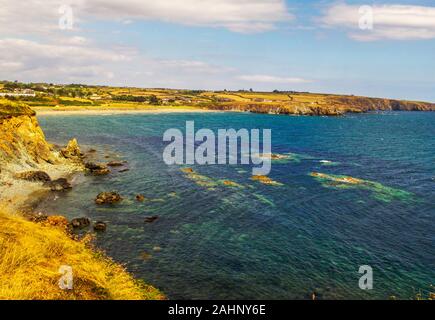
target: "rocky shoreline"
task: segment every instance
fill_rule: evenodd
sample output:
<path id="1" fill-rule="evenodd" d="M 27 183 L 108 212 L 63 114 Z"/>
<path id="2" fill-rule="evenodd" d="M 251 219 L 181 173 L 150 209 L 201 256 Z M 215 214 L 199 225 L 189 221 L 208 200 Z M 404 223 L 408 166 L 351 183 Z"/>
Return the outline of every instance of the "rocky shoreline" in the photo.
<path id="1" fill-rule="evenodd" d="M 88 235 L 81 239 L 76 238 L 72 230 L 91 224 L 88 218 L 77 218 L 69 221 L 63 216 L 47 215 L 34 210 L 40 202 L 53 193 L 66 192 L 75 186 L 77 175 L 87 173 L 94 175 L 107 174 L 111 172 L 108 166 L 121 168 L 125 164 L 113 161 L 105 165 L 85 162 L 86 154 L 82 153 L 76 140 L 72 139 L 65 147 L 57 147 L 47 142 L 35 116 L 35 112 L 23 104 L 12 103 L 8 105 L 0 105 L 0 217 L 2 228 L 0 228 L 0 241 L 3 245 L 0 249 L 0 258 L 4 261 L 14 261 L 22 256 L 27 257 L 22 263 L 15 262 L 13 268 L 4 263 L 0 269 L 0 282 L 2 287 L 0 299 L 159 299 L 166 298 L 156 288 L 136 282 L 125 270 L 89 243 Z M 57 270 L 62 262 L 58 259 L 72 263 L 76 271 L 80 290 L 62 291 L 57 284 Z M 105 222 L 97 221 L 92 224 L 94 232 L 104 232 L 106 228 Z M 63 246 L 62 252 L 47 251 L 40 260 L 41 253 L 52 246 Z M 44 271 L 37 272 L 38 264 L 44 264 L 43 270 L 51 270 L 46 266 L 51 265 L 53 269 L 48 273 Z M 33 258 L 35 266 L 30 269 L 24 261 Z M 95 283 L 94 274 L 98 274 L 100 278 Z M 94 269 L 93 275 L 85 270 Z"/>

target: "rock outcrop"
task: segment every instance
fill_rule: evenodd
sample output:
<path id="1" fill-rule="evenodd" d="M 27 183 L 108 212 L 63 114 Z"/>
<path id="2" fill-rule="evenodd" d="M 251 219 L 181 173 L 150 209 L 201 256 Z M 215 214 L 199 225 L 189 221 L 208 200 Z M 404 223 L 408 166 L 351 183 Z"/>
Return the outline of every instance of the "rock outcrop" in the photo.
<path id="1" fill-rule="evenodd" d="M 16 174 L 16 178 L 28 181 L 37 182 L 50 182 L 51 180 L 50 176 L 45 172 L 43 171 L 27 171 L 25 172 L 20 172 Z"/>
<path id="2" fill-rule="evenodd" d="M 90 162 L 86 163 L 85 164 L 85 168 L 95 175 L 106 175 L 110 173 L 111 172 L 106 165 L 101 164 L 97 164 Z"/>
<path id="3" fill-rule="evenodd" d="M 75 229 L 81 229 L 89 226 L 91 222 L 90 222 L 89 218 L 85 217 L 81 217 L 83 218 L 75 218 L 71 220 L 71 226 Z"/>
<path id="4" fill-rule="evenodd" d="M 17 164 L 28 164 L 55 163 L 58 161 L 56 156 L 53 154 L 51 145 L 48 144 L 35 116 L 35 114 L 30 108 L 23 104 L 6 101 L 0 102 L 0 162 L 3 164 L 13 162 Z"/>
<path id="5" fill-rule="evenodd" d="M 103 204 L 113 204 L 122 201 L 122 197 L 116 192 L 103 192 L 99 194 L 98 194 L 95 200 L 95 203 L 100 205 Z"/>
<path id="6" fill-rule="evenodd" d="M 75 138 L 71 140 L 70 140 L 66 146 L 66 147 L 61 149 L 61 152 L 60 152 L 63 157 L 67 159 L 72 159 L 77 161 L 81 161 L 83 155 L 80 150 L 80 148 L 76 139 Z"/>
<path id="7" fill-rule="evenodd" d="M 0 188 L 0 197 L 1 203 L 4 207 L 13 209 L 25 204 L 28 195 L 41 189 L 59 191 L 70 189 L 71 185 L 64 177 L 84 169 L 77 141 L 73 139 L 66 147 L 60 151 L 46 141 L 44 134 L 38 123 L 34 111 L 24 104 L 0 98 L 0 186 L 4 184 L 8 188 Z"/>

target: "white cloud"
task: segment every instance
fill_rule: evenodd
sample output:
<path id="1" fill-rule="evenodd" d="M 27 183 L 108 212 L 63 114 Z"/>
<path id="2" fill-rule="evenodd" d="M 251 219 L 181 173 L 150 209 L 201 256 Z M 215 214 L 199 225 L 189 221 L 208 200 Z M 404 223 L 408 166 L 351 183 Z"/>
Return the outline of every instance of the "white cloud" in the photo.
<path id="1" fill-rule="evenodd" d="M 90 40 L 84 37 L 78 36 L 74 36 L 70 37 L 65 37 L 58 39 L 58 43 L 64 44 L 66 45 L 81 46 L 86 45 L 90 43 Z"/>
<path id="2" fill-rule="evenodd" d="M 276 23 L 292 19 L 292 15 L 287 11 L 286 5 L 284 0 L 176 0 L 126 0 L 122 1 L 114 0 L 94 0 L 83 3 L 87 11 L 92 15 L 107 18 L 137 20 L 158 20 L 167 22 L 193 26 L 220 27 L 224 28 L 237 32 L 258 32 L 270 30 L 275 28 Z"/>
<path id="3" fill-rule="evenodd" d="M 373 14 L 373 30 L 363 30 L 359 29 L 359 22 L 363 15 L 359 10 L 361 6 L 355 5 L 349 5 L 345 3 L 341 3 L 330 6 L 326 11 L 321 21 L 326 27 L 343 27 L 351 38 L 360 41 L 373 41 L 386 39 L 395 40 L 426 40 L 435 38 L 435 7 L 406 5 L 376 5 L 372 6 Z"/>
<path id="4" fill-rule="evenodd" d="M 161 21 L 191 26 L 196 26 L 225 28 L 231 31 L 249 33 L 273 30 L 279 22 L 290 21 L 293 17 L 288 11 L 284 0 L 158 0 L 78 0 L 74 1 L 62 0 L 29 0 L 25 1 L 7 0 L 0 0 L 0 33 L 8 31 L 15 33 L 45 33 L 59 31 L 59 20 L 62 15 L 59 11 L 60 6 L 70 5 L 73 11 L 74 27 L 76 31 L 82 21 L 104 20 L 117 21 L 121 23 L 131 23 L 138 20 L 146 20 Z"/>
<path id="5" fill-rule="evenodd" d="M 0 79 L 40 82 L 50 82 L 69 83 L 74 82 L 86 83 L 142 86 L 168 86 L 187 87 L 194 83 L 198 86 L 204 86 L 206 81 L 224 77 L 230 73 L 232 69 L 194 60 L 173 60 L 155 59 L 144 56 L 131 48 L 105 49 L 82 45 L 83 41 L 75 39 L 67 39 L 61 42 L 57 39 L 52 43 L 48 43 L 12 38 L 0 39 Z"/>
<path id="6" fill-rule="evenodd" d="M 312 81 L 305 79 L 301 78 L 285 77 L 280 77 L 268 75 L 244 75 L 236 77 L 239 79 L 245 81 L 257 83 L 264 83 L 285 84 L 294 84 L 309 83 Z"/>
<path id="7" fill-rule="evenodd" d="M 0 78 L 5 79 L 15 78 L 36 81 L 48 80 L 49 81 L 71 81 L 79 78 L 83 79 L 95 77 L 102 80 L 106 79 L 110 79 L 110 65 L 116 63 L 127 63 L 131 58 L 121 52 L 116 52 L 78 45 L 50 44 L 21 39 L 10 38 L 0 40 Z"/>
<path id="8" fill-rule="evenodd" d="M 294 19 L 287 9 L 285 0 L 123 0 L 29 0 L 25 1 L 7 0 L 0 0 L 0 79 L 18 80 L 22 81 L 103 84 L 145 86 L 163 86 L 183 88 L 212 88 L 238 87 L 240 80 L 235 77 L 237 70 L 220 65 L 197 60 L 175 59 L 167 60 L 150 57 L 131 47 L 103 46 L 98 39 L 93 38 L 91 30 L 84 29 L 88 22 L 98 23 L 102 21 L 117 22 L 121 24 L 132 23 L 139 21 L 160 21 L 196 27 L 222 28 L 235 32 L 248 33 L 269 31 L 277 28 L 279 24 Z M 61 30 L 59 26 L 60 13 L 59 8 L 69 4 L 73 11 L 73 30 Z M 280 83 L 294 83 L 295 79 L 281 78 Z M 279 83 L 266 78 L 266 82 Z"/>

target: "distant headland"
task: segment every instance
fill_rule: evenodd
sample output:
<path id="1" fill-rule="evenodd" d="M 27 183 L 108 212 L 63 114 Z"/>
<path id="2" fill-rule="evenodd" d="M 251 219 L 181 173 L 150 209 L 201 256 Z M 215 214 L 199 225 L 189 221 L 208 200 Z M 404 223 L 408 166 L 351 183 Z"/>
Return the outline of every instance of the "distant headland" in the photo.
<path id="1" fill-rule="evenodd" d="M 344 95 L 288 91 L 258 92 L 251 90 L 227 91 L 184 90 L 180 89 L 151 89 L 128 87 L 121 87 L 99 86 L 76 84 L 27 83 L 0 81 L 0 99 L 14 100 L 25 103 L 38 113 L 48 114 L 54 111 L 74 113 L 81 111 L 89 113 L 111 112 L 115 113 L 126 112 L 178 112 L 223 111 L 246 112 L 269 114 L 307 115 L 316 116 L 340 116 L 349 113 L 361 113 L 377 111 L 435 111 L 435 103 Z"/>

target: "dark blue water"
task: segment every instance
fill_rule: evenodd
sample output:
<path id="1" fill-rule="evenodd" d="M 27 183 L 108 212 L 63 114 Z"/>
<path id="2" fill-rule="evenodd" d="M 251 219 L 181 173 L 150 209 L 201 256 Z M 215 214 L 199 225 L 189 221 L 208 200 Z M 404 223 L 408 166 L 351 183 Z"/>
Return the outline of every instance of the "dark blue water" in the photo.
<path id="1" fill-rule="evenodd" d="M 102 177 L 83 177 L 75 188 L 55 201 L 47 201 L 41 205 L 46 211 L 63 214 L 70 218 L 84 216 L 109 223 L 107 233 L 97 235 L 97 244 L 116 260 L 124 264 L 137 277 L 157 287 L 173 299 L 306 299 L 315 290 L 322 299 L 383 299 L 393 296 L 405 299 L 413 298 L 418 292 L 427 293 L 435 278 L 435 113 L 390 113 L 348 116 L 340 118 L 302 117 L 228 113 L 224 114 L 184 114 L 40 117 L 40 122 L 49 141 L 63 143 L 76 136 L 81 144 L 96 148 L 100 158 L 127 160 L 130 171 Z M 190 179 L 176 166 L 168 166 L 162 161 L 163 132 L 170 128 L 184 129 L 186 120 L 194 120 L 196 128 L 272 129 L 273 153 L 296 153 L 294 161 L 280 161 L 273 163 L 270 177 L 284 185 L 268 186 L 251 180 L 251 168 L 242 166 L 193 166 L 196 172 L 216 182 L 225 178 L 239 184 L 244 188 L 232 188 L 218 183 L 214 188 L 207 188 Z M 375 191 L 364 188 L 341 188 L 329 187 L 309 175 L 313 171 L 329 174 L 350 176 L 379 183 L 388 188 L 386 200 L 378 197 Z M 97 207 L 93 200 L 100 191 L 117 190 L 126 198 L 122 203 L 109 207 Z M 374 272 L 374 290 L 364 291 L 358 287 L 360 265 L 370 265 Z M 150 215 L 161 216 L 154 224 L 144 224 L 144 218 Z M 139 192 L 149 200 L 141 203 L 133 199 Z M 395 197 L 393 193 L 399 190 L 409 192 L 408 197 Z M 321 160 L 331 160 L 335 165 L 325 165 Z"/>

